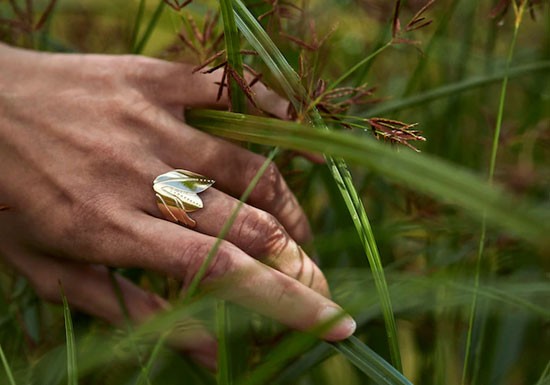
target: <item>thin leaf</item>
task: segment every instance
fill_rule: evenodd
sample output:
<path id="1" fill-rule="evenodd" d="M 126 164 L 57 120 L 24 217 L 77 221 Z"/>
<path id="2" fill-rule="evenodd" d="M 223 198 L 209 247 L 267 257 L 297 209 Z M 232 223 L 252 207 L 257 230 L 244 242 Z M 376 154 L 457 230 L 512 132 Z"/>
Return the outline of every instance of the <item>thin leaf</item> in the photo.
<path id="1" fill-rule="evenodd" d="M 344 158 L 351 162 L 364 166 L 386 177 L 445 202 L 453 203 L 469 211 L 472 216 L 481 219 L 485 209 L 488 221 L 496 226 L 506 229 L 543 248 L 548 245 L 550 241 L 547 236 L 550 232 L 550 214 L 546 208 L 527 202 L 519 202 L 497 187 L 489 184 L 468 170 L 431 155 L 414 153 L 409 151 L 396 151 L 392 148 L 369 137 L 363 137 L 344 132 L 314 130 L 309 127 L 296 123 L 220 111 L 200 110 L 192 110 L 187 113 L 186 120 L 194 126 L 223 137 L 263 144 L 274 145 L 297 150 L 325 153 Z"/>
<path id="2" fill-rule="evenodd" d="M 235 20 L 234 14 L 232 10 L 232 0 L 220 0 L 220 12 L 222 16 L 224 31 L 225 43 L 227 55 L 227 63 L 231 70 L 236 72 L 237 76 L 234 77 L 230 76 L 226 77 L 229 84 L 229 93 L 231 96 L 231 103 L 232 111 L 239 112 L 246 112 L 246 102 L 243 90 L 237 79 L 240 78 L 244 79 L 242 58 L 240 50 L 240 38 L 238 29 Z"/>
<path id="3" fill-rule="evenodd" d="M 506 64 L 505 75 L 502 81 L 496 125 L 493 137 L 488 176 L 488 184 L 493 184 L 494 175 L 496 164 L 496 159 L 499 146 L 501 129 L 502 125 L 508 80 L 509 78 L 508 74 L 516 44 L 519 28 L 519 23 L 516 23 L 511 43 L 509 49 Z M 477 315 L 477 291 L 474 293 L 470 307 L 468 327 L 461 384 L 465 385 L 469 374 L 469 366 L 472 353 L 472 349 L 474 326 Z M 485 246 L 487 229 L 486 217 L 485 213 L 483 213 L 476 265 L 474 281 L 474 288 L 478 290 L 480 283 L 481 269 Z M 522 13 L 526 4 L 524 1 L 521 6 Z M 488 327 L 484 321 L 481 328 Z M 478 355 L 475 359 L 479 360 L 482 358 Z M 478 361 L 478 368 L 481 361 Z M 481 344 L 481 338 L 478 344 Z"/>
<path id="4" fill-rule="evenodd" d="M 410 381 L 371 349 L 353 336 L 343 341 L 331 345 L 378 385 L 413 385 Z"/>
<path id="5" fill-rule="evenodd" d="M 60 281 L 59 283 L 62 297 L 63 307 L 65 326 L 67 358 L 67 381 L 68 385 L 78 385 L 78 378 L 77 357 L 75 339 L 73 328 L 72 319 L 69 306 L 62 286 Z"/>
<path id="6" fill-rule="evenodd" d="M 141 38 L 137 44 L 133 47 L 132 54 L 141 54 L 143 51 L 149 39 L 153 32 L 164 9 L 165 3 L 163 0 L 158 0 L 159 2 Z"/>
<path id="7" fill-rule="evenodd" d="M 145 1 L 147 0 L 139 0 L 139 2 L 134 21 L 130 38 L 131 38 L 130 43 L 130 48 L 131 52 L 136 46 L 136 43 L 138 38 L 139 30 L 142 23 L 143 16 L 145 7 Z"/>
<path id="8" fill-rule="evenodd" d="M 510 68 L 509 72 L 503 71 L 487 75 L 475 76 L 465 80 L 449 84 L 409 97 L 386 103 L 368 110 L 365 116 L 379 116 L 400 111 L 442 98 L 453 95 L 500 81 L 506 76 L 510 79 L 532 73 L 542 71 L 550 71 L 550 61 L 546 60 L 518 66 Z"/>
<path id="9" fill-rule="evenodd" d="M 9 385 L 16 385 L 12 372 L 5 356 L 2 346 L 0 344 L 0 358 L 2 362 L 4 368 L 9 382 Z"/>

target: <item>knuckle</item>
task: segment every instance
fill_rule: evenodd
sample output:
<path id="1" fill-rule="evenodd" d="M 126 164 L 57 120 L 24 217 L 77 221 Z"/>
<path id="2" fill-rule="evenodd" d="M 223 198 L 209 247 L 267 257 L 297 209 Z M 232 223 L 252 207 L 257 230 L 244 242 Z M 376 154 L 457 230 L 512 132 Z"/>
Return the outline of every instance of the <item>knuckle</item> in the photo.
<path id="1" fill-rule="evenodd" d="M 65 239 L 69 244 L 68 250 L 74 250 L 79 254 L 94 260 L 104 258 L 118 248 L 118 235 L 127 231 L 125 225 L 119 218 L 119 206 L 111 193 L 101 193 L 86 199 L 80 200 L 74 203 L 71 209 L 71 216 L 72 220 L 62 229 L 62 233 L 57 239 Z"/>
<path id="2" fill-rule="evenodd" d="M 234 270 L 233 253 L 236 247 L 226 241 L 222 241 L 218 249 L 209 261 L 207 259 L 214 245 L 214 242 L 196 242 L 186 245 L 183 252 L 180 253 L 179 260 L 179 269 L 182 269 L 183 279 L 184 285 L 188 286 L 204 267 L 205 269 L 201 279 L 201 283 L 219 280 Z"/>
<path id="3" fill-rule="evenodd" d="M 277 166 L 272 162 L 270 162 L 257 184 L 252 194 L 254 200 L 260 200 L 269 206 L 276 205 L 280 198 L 284 188 L 284 180 Z M 260 156 L 255 156 L 249 163 L 247 169 L 247 180 L 251 180 L 262 166 L 266 159 Z"/>
<path id="4" fill-rule="evenodd" d="M 264 211 L 252 208 L 248 206 L 244 214 L 237 224 L 237 235 L 236 239 L 240 239 L 242 243 L 242 248 L 254 257 L 262 257 L 278 253 L 279 245 L 283 246 L 287 237 L 286 233 L 282 226 L 275 217 Z"/>
<path id="5" fill-rule="evenodd" d="M 296 298 L 300 297 L 301 293 L 301 285 L 299 282 L 292 279 L 287 279 L 283 281 L 278 287 L 278 291 L 275 296 L 278 305 L 283 305 L 294 302 Z"/>

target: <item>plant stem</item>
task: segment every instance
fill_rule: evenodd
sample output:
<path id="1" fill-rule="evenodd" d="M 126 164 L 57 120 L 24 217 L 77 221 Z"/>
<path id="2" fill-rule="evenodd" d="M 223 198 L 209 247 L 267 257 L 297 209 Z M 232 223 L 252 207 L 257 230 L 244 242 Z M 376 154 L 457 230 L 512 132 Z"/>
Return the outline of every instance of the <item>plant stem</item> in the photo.
<path id="1" fill-rule="evenodd" d="M 517 39 L 520 24 L 527 1 L 523 0 L 518 9 L 513 1 L 516 16 L 512 40 L 509 49 L 506 64 L 505 75 L 502 82 L 496 124 L 492 143 L 492 147 L 488 175 L 488 181 L 491 186 L 494 180 L 494 174 L 501 130 L 504 112 L 504 107 L 508 82 L 508 73 L 512 59 Z M 470 309 L 463 370 L 461 384 L 465 385 L 469 369 L 469 363 L 471 356 L 473 330 L 476 317 L 478 294 L 479 284 L 480 286 L 481 267 L 485 248 L 487 229 L 487 223 L 486 212 L 484 211 L 482 219 L 480 238 L 478 248 L 474 284 L 474 292 Z"/>

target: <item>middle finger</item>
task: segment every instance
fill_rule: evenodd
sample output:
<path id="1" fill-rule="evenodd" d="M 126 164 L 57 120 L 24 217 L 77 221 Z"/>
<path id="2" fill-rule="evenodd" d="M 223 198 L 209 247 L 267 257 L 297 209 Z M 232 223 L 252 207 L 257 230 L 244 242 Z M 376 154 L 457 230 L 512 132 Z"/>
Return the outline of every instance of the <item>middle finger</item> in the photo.
<path id="1" fill-rule="evenodd" d="M 329 295 L 328 285 L 323 274 L 317 266 L 290 236 L 276 218 L 270 214 L 247 204 L 243 204 L 238 211 L 234 222 L 226 236 L 225 239 L 233 244 L 249 255 L 295 279 L 325 296 Z M 218 236 L 224 225 L 240 202 L 236 199 L 214 188 L 210 188 L 200 194 L 204 204 L 204 208 L 188 214 L 197 222 L 195 230 L 201 233 L 212 236 Z M 149 214 L 162 218 L 160 210 L 156 207 L 151 207 Z"/>

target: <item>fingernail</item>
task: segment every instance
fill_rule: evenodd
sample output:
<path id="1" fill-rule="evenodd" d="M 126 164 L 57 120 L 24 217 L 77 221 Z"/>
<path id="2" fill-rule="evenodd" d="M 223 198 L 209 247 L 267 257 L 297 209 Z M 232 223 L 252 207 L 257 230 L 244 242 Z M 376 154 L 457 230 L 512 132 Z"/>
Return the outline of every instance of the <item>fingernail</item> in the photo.
<path id="1" fill-rule="evenodd" d="M 327 333 L 323 334 L 323 338 L 332 341 L 342 340 L 352 335 L 356 329 L 356 322 L 351 316 L 345 313 L 342 309 L 331 306 L 326 306 L 321 312 L 319 316 L 319 320 L 321 323 L 336 322 Z"/>

